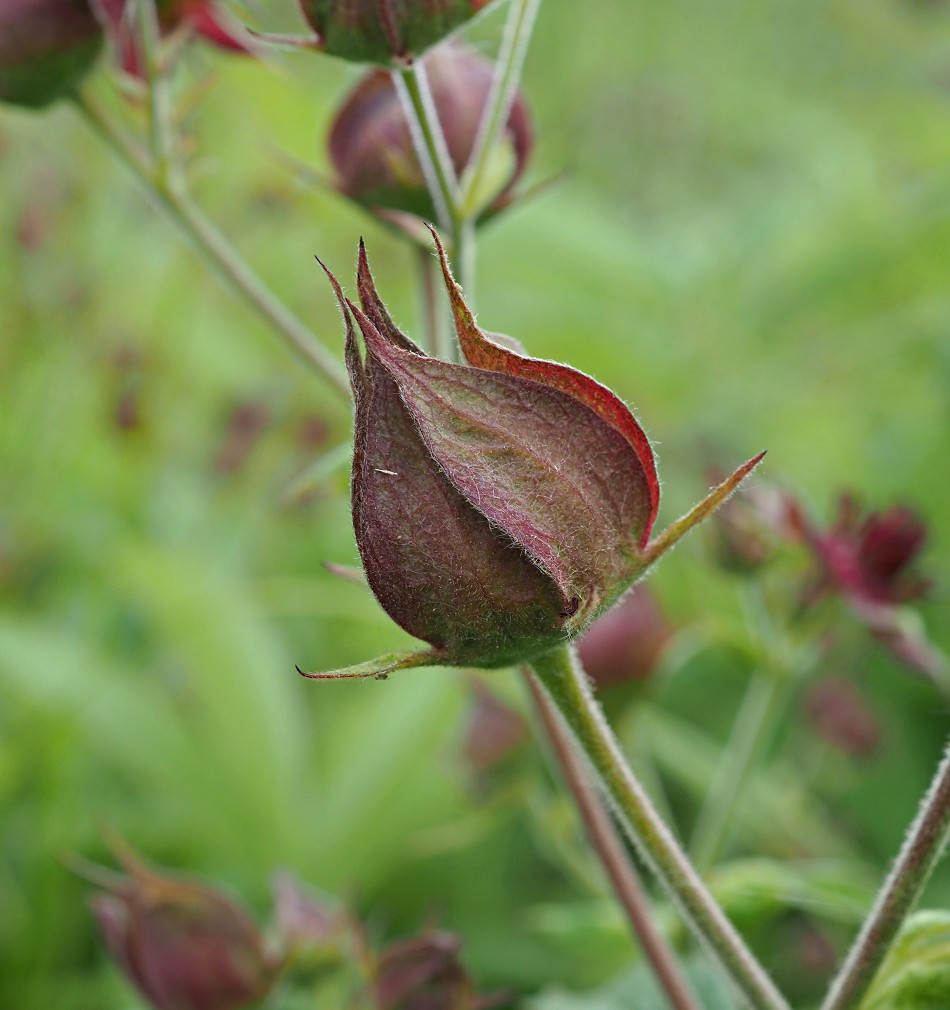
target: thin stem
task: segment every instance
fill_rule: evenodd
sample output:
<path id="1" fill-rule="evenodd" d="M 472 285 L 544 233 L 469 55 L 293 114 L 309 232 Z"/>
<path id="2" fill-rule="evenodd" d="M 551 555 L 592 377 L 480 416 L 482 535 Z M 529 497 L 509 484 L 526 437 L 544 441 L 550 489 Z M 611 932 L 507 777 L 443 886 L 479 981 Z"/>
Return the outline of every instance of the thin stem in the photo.
<path id="1" fill-rule="evenodd" d="M 470 294 L 474 281 L 475 248 L 474 221 L 462 212 L 457 178 L 422 62 L 418 61 L 412 65 L 392 71 L 392 78 L 408 122 L 416 151 L 438 219 L 439 226 L 448 237 L 453 270 L 460 285 Z M 453 340 L 453 358 L 457 358 L 458 353 Z"/>
<path id="2" fill-rule="evenodd" d="M 204 214 L 184 196 L 159 178 L 132 143 L 119 132 L 105 116 L 82 96 L 76 96 L 77 106 L 89 124 L 134 175 L 156 205 L 179 229 L 208 266 L 230 290 L 252 307 L 277 331 L 294 353 L 323 377 L 333 390 L 349 400 L 349 384 L 344 368 L 307 327 L 276 297 L 268 286 L 242 258 L 228 240 Z"/>
<path id="3" fill-rule="evenodd" d="M 512 0 L 501 46 L 496 65 L 492 88 L 481 119 L 472 155 L 461 180 L 460 204 L 464 218 L 474 217 L 479 209 L 477 205 L 484 188 L 492 157 L 508 119 L 518 88 L 534 24 L 540 5 L 540 0 Z"/>
<path id="4" fill-rule="evenodd" d="M 663 936 L 653 923 L 645 893 L 624 847 L 602 802 L 592 786 L 586 770 L 577 755 L 573 741 L 559 719 L 557 711 L 535 677 L 526 671 L 526 679 L 540 720 L 564 779 L 575 801 L 589 839 L 597 855 L 648 961 L 674 1010 L 701 1010 L 682 975 L 676 957 Z"/>
<path id="5" fill-rule="evenodd" d="M 658 815 L 649 797 L 626 763 L 619 746 L 594 699 L 587 679 L 571 649 L 563 646 L 540 657 L 531 664 L 533 669 L 574 734 L 581 748 L 597 773 L 626 830 L 656 874 L 678 904 L 700 940 L 704 942 L 750 1005 L 757 1010 L 788 1010 L 788 1005 L 709 892 L 669 829 Z"/>
<path id="6" fill-rule="evenodd" d="M 714 865 L 731 831 L 737 804 L 755 764 L 775 728 L 775 723 L 785 698 L 784 682 L 771 671 L 765 670 L 753 673 L 720 763 L 694 829 L 691 849 L 697 870 L 703 874 Z"/>
<path id="7" fill-rule="evenodd" d="M 950 836 L 950 743 L 943 757 L 895 863 L 881 889 L 870 913 L 830 988 L 821 1010 L 851 1010 L 859 1006 L 904 920 L 918 899 L 934 867 L 941 856 Z"/>
<path id="8" fill-rule="evenodd" d="M 458 185 L 455 172 L 422 62 L 418 61 L 410 65 L 392 71 L 392 80 L 406 115 L 415 148 L 437 214 L 439 226 L 454 237 L 458 214 Z"/>
<path id="9" fill-rule="evenodd" d="M 159 21 L 154 0 L 137 0 L 137 23 L 141 62 L 144 70 L 148 101 L 148 118 L 154 174 L 157 180 L 167 185 L 172 183 L 174 176 L 174 156 L 171 123 L 171 109 L 167 78 L 162 71 L 160 44 L 161 38 Z"/>

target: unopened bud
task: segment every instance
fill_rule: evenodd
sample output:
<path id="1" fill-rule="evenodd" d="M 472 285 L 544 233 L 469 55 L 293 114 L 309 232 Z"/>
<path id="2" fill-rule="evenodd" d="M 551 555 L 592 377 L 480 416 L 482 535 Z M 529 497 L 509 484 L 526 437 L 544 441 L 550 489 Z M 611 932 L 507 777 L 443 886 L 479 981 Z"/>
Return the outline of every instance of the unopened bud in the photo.
<path id="1" fill-rule="evenodd" d="M 369 208 L 407 212 L 430 221 L 437 216 L 416 151 L 406 116 L 389 72 L 372 69 L 361 79 L 337 113 L 328 138 L 328 153 L 335 172 L 335 186 L 345 195 Z M 436 48 L 423 61 L 437 114 L 456 175 L 460 178 L 469 164 L 492 85 L 494 65 L 466 47 L 453 43 Z M 503 137 L 504 143 L 492 192 L 479 194 L 483 205 L 496 212 L 508 203 L 527 166 L 533 145 L 533 132 L 525 101 L 518 95 L 511 107 Z"/>
<path id="2" fill-rule="evenodd" d="M 101 48 L 102 29 L 87 0 L 4 0 L 0 5 L 0 100 L 33 108 L 40 108 L 71 92 L 91 68 Z"/>
<path id="3" fill-rule="evenodd" d="M 317 46 L 326 53 L 349 60 L 389 65 L 395 62 L 407 62 L 420 55 L 453 32 L 487 5 L 490 0 L 301 0 L 301 8 L 305 18 L 317 34 Z"/>

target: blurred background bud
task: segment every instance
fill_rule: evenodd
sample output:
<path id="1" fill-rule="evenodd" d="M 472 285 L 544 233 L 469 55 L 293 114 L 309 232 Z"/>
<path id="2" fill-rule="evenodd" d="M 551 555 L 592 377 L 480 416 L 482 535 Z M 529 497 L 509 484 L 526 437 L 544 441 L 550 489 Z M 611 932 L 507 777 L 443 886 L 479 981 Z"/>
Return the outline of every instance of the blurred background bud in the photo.
<path id="1" fill-rule="evenodd" d="M 815 731 L 835 748 L 853 757 L 866 758 L 875 752 L 880 742 L 880 731 L 876 718 L 867 703 L 853 684 L 840 677 L 831 677 L 809 689 L 805 703 L 806 713 Z"/>
<path id="2" fill-rule="evenodd" d="M 307 21 L 317 34 L 319 48 L 331 55 L 351 60 L 385 65 L 410 61 L 443 39 L 486 6 L 490 0 L 301 0 L 301 9 Z"/>
<path id="3" fill-rule="evenodd" d="M 434 220 L 436 215 L 414 147 L 410 130 L 389 73 L 373 69 L 363 77 L 338 111 L 328 137 L 328 152 L 335 174 L 334 184 L 339 191 L 368 208 L 412 213 L 426 220 Z M 439 119 L 456 173 L 461 177 L 472 155 L 482 115 L 489 96 L 494 65 L 460 44 L 451 43 L 434 50 L 423 60 Z M 512 107 L 491 179 L 490 191 L 482 194 L 482 206 L 494 214 L 512 201 L 514 188 L 525 171 L 533 144 L 533 132 L 525 101 L 519 95 Z"/>
<path id="4" fill-rule="evenodd" d="M 275 875 L 273 883 L 274 905 L 274 927 L 282 949 L 286 956 L 293 958 L 318 954 L 338 937 L 345 919 L 339 908 L 328 899 L 318 895 L 305 888 L 295 876 L 287 872 L 280 872 Z"/>
<path id="5" fill-rule="evenodd" d="M 725 503 L 715 514 L 711 525 L 714 537 L 715 559 L 722 568 L 736 574 L 753 574 L 772 559 L 781 543 L 789 539 L 788 508 L 788 497 L 777 488 L 757 482 L 743 488 Z M 724 474 L 711 474 L 711 483 L 719 483 Z"/>
<path id="6" fill-rule="evenodd" d="M 644 584 L 640 582 L 619 603 L 596 621 L 579 641 L 578 650 L 584 668 L 598 688 L 646 680 L 652 675 L 673 635 L 673 628 L 666 618 L 656 598 Z"/>
<path id="7" fill-rule="evenodd" d="M 373 997 L 375 1010 L 487 1010 L 508 1001 L 499 997 L 484 997 L 476 994 L 472 982 L 460 961 L 461 939 L 452 933 L 429 931 L 422 935 L 398 942 L 388 947 L 378 956 L 373 972 Z"/>
<path id="8" fill-rule="evenodd" d="M 87 0 L 1 0 L 0 5 L 0 100 L 33 108 L 40 108 L 69 93 L 92 67 L 101 47 L 102 30 Z"/>
<path id="9" fill-rule="evenodd" d="M 151 1005 L 160 1010 L 237 1010 L 262 998 L 270 989 L 276 967 L 255 924 L 240 906 L 216 890 L 153 871 L 124 851 L 119 856 L 129 876 L 117 875 L 106 884 L 108 892 L 95 895 L 90 901 L 110 955 Z"/>
<path id="10" fill-rule="evenodd" d="M 223 476 L 233 473 L 242 467 L 270 422 L 270 412 L 266 404 L 258 401 L 245 401 L 234 406 L 228 420 L 223 440 L 215 456 L 214 469 L 216 473 Z"/>
<path id="11" fill-rule="evenodd" d="M 491 692 L 481 680 L 473 678 L 471 700 L 463 733 L 462 753 L 469 767 L 478 772 L 487 770 L 496 765 L 528 738 L 528 728 L 526 722 L 518 712 Z"/>

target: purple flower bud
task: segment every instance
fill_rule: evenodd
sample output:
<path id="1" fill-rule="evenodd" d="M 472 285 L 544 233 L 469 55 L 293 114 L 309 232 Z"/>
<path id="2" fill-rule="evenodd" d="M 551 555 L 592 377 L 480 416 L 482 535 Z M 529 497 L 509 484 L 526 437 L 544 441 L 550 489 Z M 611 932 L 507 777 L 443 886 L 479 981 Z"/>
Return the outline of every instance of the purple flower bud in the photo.
<path id="1" fill-rule="evenodd" d="M 109 892 L 94 896 L 91 902 L 107 947 L 114 960 L 156 1010 L 236 1010 L 264 997 L 271 985 L 276 969 L 255 924 L 240 906 L 214 889 L 157 873 L 126 855 L 122 860 L 129 874 L 109 886 Z"/>
<path id="2" fill-rule="evenodd" d="M 338 282 L 330 275 L 347 322 L 346 359 L 356 407 L 352 491 L 355 532 L 368 583 L 384 609 L 404 630 L 430 644 L 430 651 L 390 657 L 330 676 L 383 676 L 396 669 L 430 663 L 491 668 L 529 660 L 573 639 L 632 585 L 660 555 L 731 493 L 762 456 L 750 461 L 654 541 L 650 539 L 659 503 L 659 487 L 651 444 L 628 408 L 610 391 L 576 369 L 514 352 L 479 329 L 450 273 L 440 242 L 439 251 L 465 365 L 428 357 L 394 325 L 376 291 L 362 244 L 357 277 L 361 308 L 344 298 Z M 354 320 L 363 336 L 364 354 L 359 353 Z"/>
<path id="3" fill-rule="evenodd" d="M 87 0 L 4 0 L 0 5 L 0 100 L 33 108 L 40 108 L 69 93 L 92 67 L 101 47 L 102 30 Z"/>
<path id="4" fill-rule="evenodd" d="M 508 1002 L 500 993 L 489 997 L 476 995 L 472 982 L 460 960 L 461 941 L 456 935 L 445 932 L 432 931 L 392 944 L 377 957 L 373 973 L 373 1005 L 376 1010 L 485 1010 Z"/>
<path id="5" fill-rule="evenodd" d="M 328 140 L 328 153 L 336 174 L 335 186 L 345 195 L 367 207 L 408 212 L 431 221 L 436 215 L 404 112 L 389 73 L 382 70 L 369 70 L 344 102 L 333 123 Z M 456 175 L 460 177 L 469 163 L 492 83 L 493 64 L 461 45 L 451 44 L 434 49 L 424 60 L 433 99 Z M 519 96 L 514 102 L 506 124 L 505 139 L 511 150 L 510 169 L 496 192 L 486 196 L 495 212 L 507 204 L 527 165 L 533 145 L 533 133 L 525 101 Z"/>
<path id="6" fill-rule="evenodd" d="M 299 0 L 305 18 L 317 34 L 317 46 L 328 54 L 350 60 L 388 65 L 397 62 L 407 62 L 421 54 L 454 31 L 486 6 L 489 0 Z"/>
<path id="7" fill-rule="evenodd" d="M 838 749 L 854 757 L 869 757 L 877 748 L 880 741 L 880 731 L 877 720 L 864 699 L 853 684 L 841 677 L 830 677 L 810 689 L 806 699 L 806 712 L 817 733 Z"/>

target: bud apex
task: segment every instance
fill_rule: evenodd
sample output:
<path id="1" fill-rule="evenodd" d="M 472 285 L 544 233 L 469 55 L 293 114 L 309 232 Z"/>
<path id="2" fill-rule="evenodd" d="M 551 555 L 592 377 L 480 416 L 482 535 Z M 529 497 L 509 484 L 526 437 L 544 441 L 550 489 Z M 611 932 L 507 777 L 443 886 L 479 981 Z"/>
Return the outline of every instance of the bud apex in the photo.
<path id="1" fill-rule="evenodd" d="M 0 6 L 0 100 L 33 108 L 40 108 L 69 93 L 91 68 L 100 50 L 103 32 L 87 0 L 4 0 Z"/>
<path id="2" fill-rule="evenodd" d="M 402 106 L 388 72 L 373 69 L 364 76 L 338 111 L 328 138 L 328 152 L 336 174 L 335 186 L 345 195 L 367 207 L 412 213 L 428 221 L 436 216 Z M 483 112 L 488 101 L 493 75 L 493 65 L 466 47 L 450 43 L 433 50 L 423 60 L 436 110 L 457 177 L 461 177 L 471 158 Z M 506 125 L 505 140 L 509 146 L 504 178 L 499 176 L 496 190 L 483 196 L 494 212 L 510 202 L 512 191 L 524 173 L 533 145 L 533 135 L 526 105 L 520 95 L 514 102 Z"/>
<path id="3" fill-rule="evenodd" d="M 328 54 L 350 60 L 385 65 L 410 61 L 453 32 L 488 4 L 488 0 L 301 0 L 301 8 L 305 18 L 317 34 L 319 47 Z"/>
<path id="4" fill-rule="evenodd" d="M 218 891 L 153 871 L 125 853 L 121 859 L 129 874 L 108 884 L 109 891 L 93 897 L 91 903 L 110 955 L 143 995 L 158 1010 L 235 1010 L 262 998 L 269 990 L 275 970 L 257 927 L 241 907 Z"/>

